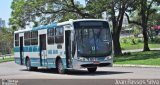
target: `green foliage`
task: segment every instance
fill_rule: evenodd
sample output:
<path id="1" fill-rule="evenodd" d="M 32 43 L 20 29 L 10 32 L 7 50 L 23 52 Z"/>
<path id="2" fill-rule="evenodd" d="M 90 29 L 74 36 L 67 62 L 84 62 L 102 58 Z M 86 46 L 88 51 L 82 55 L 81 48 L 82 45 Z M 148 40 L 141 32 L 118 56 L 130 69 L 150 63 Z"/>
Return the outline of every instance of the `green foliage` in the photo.
<path id="1" fill-rule="evenodd" d="M 8 28 L 4 28 L 0 29 L 0 51 L 2 54 L 11 53 L 11 49 L 13 48 L 13 39 L 12 30 Z"/>
<path id="2" fill-rule="evenodd" d="M 25 17 L 28 17 L 24 15 L 27 15 L 25 13 L 26 7 L 25 9 L 26 4 L 25 6 L 25 1 L 23 0 L 13 0 L 11 8 L 12 8 L 11 18 L 9 20 L 9 24 L 17 27 L 21 27 L 24 28 L 26 24 L 25 23 Z"/>
<path id="3" fill-rule="evenodd" d="M 149 19 L 151 15 L 152 14 L 156 13 L 157 10 L 153 9 L 152 6 L 157 3 L 159 3 L 159 1 L 157 0 L 137 0 L 137 4 L 136 2 L 135 6 L 130 7 L 134 9 L 134 11 L 137 11 L 136 14 L 138 15 L 140 16 L 139 19 L 133 18 L 136 20 L 130 21 L 128 15 L 126 14 L 129 21 L 129 23 L 131 23 L 141 26 L 141 27 L 143 31 L 144 45 L 145 43 L 144 48 L 144 49 L 142 50 L 147 51 L 149 50 L 148 43 L 148 36 L 147 31 Z M 130 12 L 132 13 L 136 13 L 134 12 Z M 135 15 L 135 14 L 132 14 L 134 15 Z M 134 16 L 136 17 L 138 16 Z"/>
<path id="4" fill-rule="evenodd" d="M 156 12 L 157 13 L 151 14 L 151 18 L 150 16 L 149 21 L 148 23 L 150 28 L 151 27 L 156 25 L 160 25 L 160 20 L 159 22 L 160 17 L 160 13 Z"/>
<path id="5" fill-rule="evenodd" d="M 4 62 L 13 61 L 14 61 L 14 60 L 13 56 L 12 58 L 8 58 L 0 59 L 0 63 Z"/>
<path id="6" fill-rule="evenodd" d="M 79 17 L 83 18 L 90 15 L 86 15 L 83 11 L 86 9 L 84 7 L 78 4 L 75 4 L 74 0 L 63 0 L 65 1 L 59 0 L 13 0 L 11 8 L 12 8 L 12 12 L 10 20 L 10 24 L 19 28 L 25 28 L 26 25 L 30 25 L 31 23 L 31 21 L 34 25 L 35 26 L 48 24 L 52 23 L 56 21 L 61 21 L 72 18 L 79 18 Z"/>
<path id="7" fill-rule="evenodd" d="M 114 57 L 114 63 L 117 64 L 128 64 L 143 65 L 160 65 L 160 51 L 148 51 L 146 52 L 136 52 L 129 54 L 131 55 L 126 55 L 118 56 Z"/>
<path id="8" fill-rule="evenodd" d="M 143 49 L 143 42 L 142 38 L 129 37 L 127 38 L 121 38 L 121 46 L 122 50 L 128 50 L 139 49 Z M 149 47 L 152 48 L 160 48 L 160 39 L 158 38 L 157 37 L 157 41 L 152 42 L 151 40 L 149 43 Z M 124 42 L 125 39 L 126 42 Z M 134 41 L 133 42 L 133 40 L 134 40 Z"/>
<path id="9" fill-rule="evenodd" d="M 142 38 L 138 38 L 137 41 L 138 43 L 142 43 L 143 42 Z"/>
<path id="10" fill-rule="evenodd" d="M 159 37 L 155 37 L 153 42 L 156 43 L 160 43 L 160 38 Z"/>
<path id="11" fill-rule="evenodd" d="M 145 9 L 148 8 L 150 9 L 149 4 L 153 1 L 159 3 L 158 0 L 85 0 L 87 4 L 86 5 L 85 7 L 75 3 L 77 1 L 73 0 L 13 0 L 11 8 L 12 8 L 11 18 L 9 19 L 10 23 L 11 26 L 12 24 L 12 29 L 15 30 L 19 28 L 24 28 L 28 25 L 34 24 L 33 27 L 41 25 L 49 24 L 54 22 L 61 21 L 65 21 L 70 19 L 89 18 L 101 18 L 101 14 L 103 11 L 107 11 L 108 15 L 110 15 L 110 21 L 112 21 L 113 31 L 113 42 L 115 42 L 119 41 L 120 31 L 121 31 L 124 14 L 126 12 L 131 13 L 131 15 L 136 15 L 136 19 L 137 17 L 136 21 L 140 21 L 140 23 L 143 23 L 145 28 L 147 28 L 147 19 L 146 17 L 152 13 L 156 13 L 155 12 L 154 10 L 147 10 Z M 114 49 L 117 50 L 116 48 L 119 48 L 120 50 L 120 46 L 119 44 L 115 44 Z M 121 50 L 117 51 L 114 52 L 120 52 L 116 54 L 120 54 L 121 52 Z M 141 16 L 144 16 L 145 19 L 142 19 Z M 135 44 L 134 39 L 132 43 Z M 141 8 L 141 7 L 144 9 L 143 11 Z M 143 6 L 144 4 L 144 8 Z M 136 10 L 136 14 L 135 13 Z"/>

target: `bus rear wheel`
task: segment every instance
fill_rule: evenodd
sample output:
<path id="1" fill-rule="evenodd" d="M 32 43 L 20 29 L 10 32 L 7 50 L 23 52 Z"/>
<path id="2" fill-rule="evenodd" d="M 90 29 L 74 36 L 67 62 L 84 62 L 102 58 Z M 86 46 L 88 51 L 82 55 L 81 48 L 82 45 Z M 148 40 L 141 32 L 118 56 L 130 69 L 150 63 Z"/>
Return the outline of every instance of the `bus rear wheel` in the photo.
<path id="1" fill-rule="evenodd" d="M 61 59 L 58 59 L 57 64 L 57 72 L 60 74 L 64 74 L 66 70 L 65 70 Z"/>
<path id="2" fill-rule="evenodd" d="M 38 67 L 32 67 L 31 64 L 30 59 L 27 59 L 26 62 L 26 67 L 28 71 L 33 71 L 38 69 Z"/>
<path id="3" fill-rule="evenodd" d="M 97 69 L 97 67 L 93 68 L 87 68 L 88 70 L 88 72 L 92 73 L 96 71 Z"/>

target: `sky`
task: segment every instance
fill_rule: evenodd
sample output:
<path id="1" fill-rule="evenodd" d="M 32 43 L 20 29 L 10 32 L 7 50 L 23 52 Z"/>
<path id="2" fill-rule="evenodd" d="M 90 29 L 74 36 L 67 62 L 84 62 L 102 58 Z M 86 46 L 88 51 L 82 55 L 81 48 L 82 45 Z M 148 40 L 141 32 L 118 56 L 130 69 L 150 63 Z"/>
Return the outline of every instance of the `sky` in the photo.
<path id="1" fill-rule="evenodd" d="M 11 14 L 11 10 L 10 5 L 11 7 L 12 0 L 0 0 L 0 18 L 2 18 L 2 20 L 5 20 L 5 23 L 8 28 L 8 24 L 9 20 L 8 20 Z"/>
<path id="2" fill-rule="evenodd" d="M 8 28 L 9 19 L 11 15 L 11 7 L 10 9 L 12 1 L 13 0 L 0 0 L 0 18 L 2 18 L 2 20 L 5 20 L 5 24 Z M 81 4 L 84 4 L 85 2 L 85 0 L 78 0 L 76 1 L 80 1 Z"/>

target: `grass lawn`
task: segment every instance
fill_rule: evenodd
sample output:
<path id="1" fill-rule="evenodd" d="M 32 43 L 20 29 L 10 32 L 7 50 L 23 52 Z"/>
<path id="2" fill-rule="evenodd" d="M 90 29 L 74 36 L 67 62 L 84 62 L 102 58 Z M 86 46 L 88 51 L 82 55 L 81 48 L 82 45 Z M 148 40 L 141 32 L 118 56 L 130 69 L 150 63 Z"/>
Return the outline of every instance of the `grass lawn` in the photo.
<path id="1" fill-rule="evenodd" d="M 15 59 L 13 57 L 11 58 L 0 59 L 0 63 L 9 61 L 13 61 Z"/>
<path id="2" fill-rule="evenodd" d="M 160 51 L 148 51 L 146 52 L 136 52 L 132 53 L 129 55 L 118 56 L 114 57 L 114 64 L 127 64 L 142 65 L 160 65 Z"/>
<path id="3" fill-rule="evenodd" d="M 143 43 L 132 44 L 130 43 L 121 43 L 121 46 L 122 50 L 127 50 L 138 49 L 142 49 L 143 47 Z M 149 47 L 152 48 L 160 48 L 160 44 L 154 43 L 149 43 Z"/>
<path id="4" fill-rule="evenodd" d="M 143 49 L 143 38 L 129 37 L 125 37 L 127 38 L 120 38 L 120 43 L 122 50 L 126 50 L 139 49 Z M 160 48 L 160 37 L 156 39 L 155 40 L 155 41 L 148 40 L 150 41 L 148 42 L 149 44 L 149 48 Z"/>

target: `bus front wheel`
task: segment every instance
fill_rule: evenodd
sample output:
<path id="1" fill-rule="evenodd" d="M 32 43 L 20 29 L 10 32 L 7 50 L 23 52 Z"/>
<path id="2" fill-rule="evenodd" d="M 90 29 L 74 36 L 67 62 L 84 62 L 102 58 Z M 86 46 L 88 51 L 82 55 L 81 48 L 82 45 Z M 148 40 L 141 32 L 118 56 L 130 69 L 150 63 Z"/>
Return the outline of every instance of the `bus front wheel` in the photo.
<path id="1" fill-rule="evenodd" d="M 57 70 L 59 74 L 64 74 L 65 72 L 65 70 L 61 59 L 58 59 L 57 64 Z"/>
<path id="2" fill-rule="evenodd" d="M 39 69 L 36 67 L 32 67 L 31 64 L 30 59 L 27 58 L 26 63 L 26 67 L 28 71 L 33 71 Z"/>
<path id="3" fill-rule="evenodd" d="M 88 72 L 92 73 L 96 71 L 97 69 L 97 67 L 93 68 L 87 68 L 88 70 Z"/>

